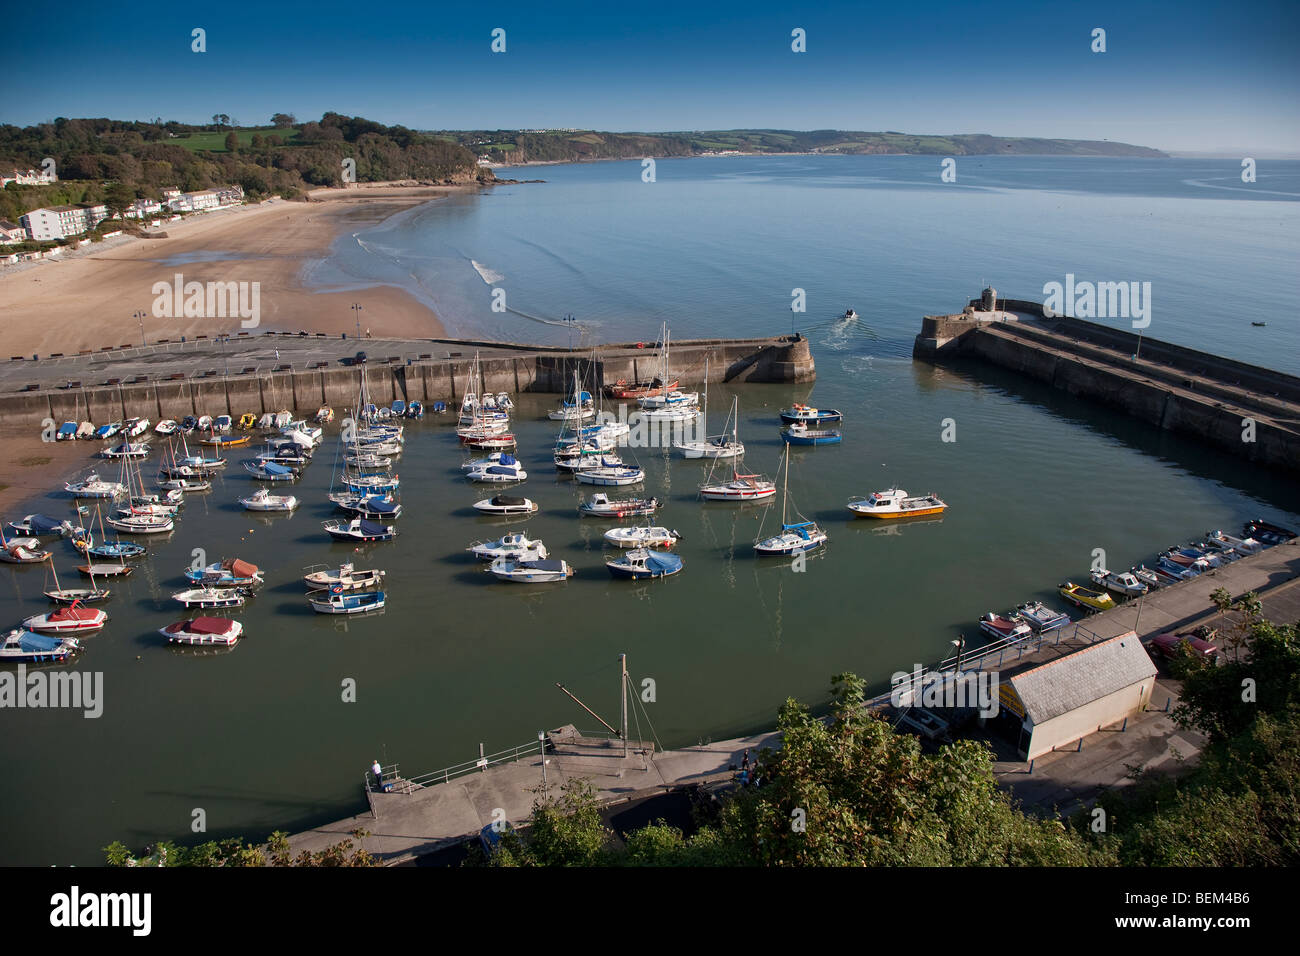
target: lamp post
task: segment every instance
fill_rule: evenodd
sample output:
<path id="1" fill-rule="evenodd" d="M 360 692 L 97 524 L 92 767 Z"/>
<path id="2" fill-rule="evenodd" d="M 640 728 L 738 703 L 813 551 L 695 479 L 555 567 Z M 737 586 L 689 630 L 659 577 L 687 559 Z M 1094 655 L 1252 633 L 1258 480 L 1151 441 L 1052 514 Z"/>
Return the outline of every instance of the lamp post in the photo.
<path id="1" fill-rule="evenodd" d="M 350 306 L 356 317 L 356 338 L 361 339 L 360 328 L 360 313 L 362 310 L 362 306 L 358 303 L 354 303 Z"/>
<path id="2" fill-rule="evenodd" d="M 146 346 L 143 319 L 146 314 L 143 310 L 137 310 L 133 316 L 138 322 L 139 324 L 141 335 L 142 347 Z"/>
<path id="3" fill-rule="evenodd" d="M 543 790 L 545 791 L 547 787 L 547 781 L 545 747 L 545 731 L 538 731 L 538 738 L 540 747 L 543 782 Z"/>

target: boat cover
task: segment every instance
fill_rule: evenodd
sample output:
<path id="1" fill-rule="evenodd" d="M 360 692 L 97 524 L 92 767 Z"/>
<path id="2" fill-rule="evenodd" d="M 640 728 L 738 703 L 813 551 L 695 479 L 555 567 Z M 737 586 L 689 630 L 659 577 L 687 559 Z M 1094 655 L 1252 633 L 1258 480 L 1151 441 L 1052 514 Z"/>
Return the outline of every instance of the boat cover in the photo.
<path id="1" fill-rule="evenodd" d="M 388 534 L 390 529 L 386 526 L 382 524 L 365 520 L 360 520 L 360 528 L 363 533 L 369 535 Z"/>
<path id="2" fill-rule="evenodd" d="M 261 468 L 268 474 L 277 475 L 288 475 L 293 474 L 293 470 L 287 467 L 271 461 L 264 461 Z"/>
<path id="3" fill-rule="evenodd" d="M 658 573 L 679 570 L 682 564 L 681 558 L 676 555 L 651 551 L 648 555 L 646 561 L 646 568 Z"/>
<path id="4" fill-rule="evenodd" d="M 24 522 L 32 533 L 39 534 L 49 533 L 55 531 L 60 530 L 62 526 L 62 522 L 58 519 L 43 515 L 30 515 Z"/>
<path id="5" fill-rule="evenodd" d="M 369 497 L 362 500 L 361 505 L 368 511 L 380 515 L 396 513 L 399 506 L 395 503 L 379 497 Z"/>
<path id="6" fill-rule="evenodd" d="M 188 621 L 181 621 L 166 628 L 171 633 L 185 632 L 199 634 L 225 634 L 230 630 L 232 622 L 227 619 L 215 617 L 198 617 Z"/>
<path id="7" fill-rule="evenodd" d="M 221 564 L 221 569 L 228 571 L 235 577 L 251 577 L 258 573 L 258 567 L 252 564 L 239 559 L 226 559 Z"/>
<path id="8" fill-rule="evenodd" d="M 503 495 L 497 495 L 491 499 L 491 504 L 499 506 L 521 506 L 527 504 L 527 499 Z"/>
<path id="9" fill-rule="evenodd" d="M 561 560 L 534 560 L 518 562 L 518 566 L 523 568 L 546 571 L 558 572 L 564 570 L 564 562 Z"/>
<path id="10" fill-rule="evenodd" d="M 510 454 L 506 453 L 502 453 L 499 460 L 499 464 L 503 466 L 512 466 L 518 464 L 517 460 Z"/>
<path id="11" fill-rule="evenodd" d="M 23 651 L 36 652 L 46 652 L 54 650 L 64 643 L 61 638 L 33 633 L 24 629 L 19 636 L 19 645 Z"/>
<path id="12" fill-rule="evenodd" d="M 74 603 L 74 605 L 57 610 L 47 615 L 47 622 L 52 623 L 67 621 L 77 621 L 98 620 L 104 612 L 96 609 L 83 607 Z"/>
<path id="13" fill-rule="evenodd" d="M 514 467 L 506 467 L 502 465 L 492 465 L 483 470 L 488 474 L 511 475 L 516 475 L 518 470 Z"/>

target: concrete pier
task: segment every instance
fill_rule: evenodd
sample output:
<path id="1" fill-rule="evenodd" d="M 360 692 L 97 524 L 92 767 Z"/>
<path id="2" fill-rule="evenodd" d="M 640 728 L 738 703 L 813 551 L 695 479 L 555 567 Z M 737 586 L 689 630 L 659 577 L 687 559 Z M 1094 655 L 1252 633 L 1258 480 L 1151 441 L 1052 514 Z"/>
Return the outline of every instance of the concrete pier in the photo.
<path id="1" fill-rule="evenodd" d="M 1300 473 L 1300 378 L 1137 335 L 1084 320 L 1061 316 L 1045 317 L 1040 302 L 998 298 L 995 310 L 981 311 L 976 300 L 961 314 L 925 317 L 912 349 L 914 358 L 927 361 L 972 359 L 1017 372 L 1062 390 L 1106 404 L 1166 430 L 1209 442 L 1249 461 Z"/>
<path id="2" fill-rule="evenodd" d="M 358 374 L 352 360 L 358 351 L 365 351 L 368 388 L 375 403 L 417 400 L 427 404 L 440 400 L 455 408 L 466 391 L 563 393 L 571 387 L 575 368 L 588 386 L 653 378 L 660 368 L 656 343 L 618 343 L 573 350 L 525 344 L 453 339 L 383 340 L 268 333 L 232 336 L 224 341 L 209 339 L 109 347 L 97 352 L 0 360 L 0 420 L 9 426 L 40 428 L 45 420 L 105 423 L 133 416 L 181 420 L 185 415 L 258 414 L 285 409 L 309 416 L 324 403 L 340 414 L 358 398 Z M 703 383 L 707 364 L 709 382 L 812 382 L 817 374 L 807 338 L 788 335 L 770 338 L 685 340 L 671 343 L 671 374 L 687 387 Z M 480 380 L 470 381 L 476 351 L 480 357 Z"/>

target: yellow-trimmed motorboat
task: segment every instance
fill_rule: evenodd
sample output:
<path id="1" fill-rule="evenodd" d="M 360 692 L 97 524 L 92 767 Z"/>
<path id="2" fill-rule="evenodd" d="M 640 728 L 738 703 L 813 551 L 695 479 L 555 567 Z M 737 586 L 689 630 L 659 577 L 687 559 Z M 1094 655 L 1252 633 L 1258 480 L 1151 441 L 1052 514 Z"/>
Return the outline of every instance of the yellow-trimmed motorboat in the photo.
<path id="1" fill-rule="evenodd" d="M 1115 600 L 1105 591 L 1092 590 L 1067 581 L 1058 586 L 1058 592 L 1068 601 L 1084 609 L 1094 611 L 1101 611 L 1110 610 L 1116 607 Z"/>
<path id="2" fill-rule="evenodd" d="M 932 493 L 921 496 L 909 496 L 905 490 L 895 488 L 876 492 L 866 497 L 856 497 L 849 500 L 847 508 L 856 516 L 880 519 L 906 518 L 939 515 L 943 514 L 948 505 Z"/>

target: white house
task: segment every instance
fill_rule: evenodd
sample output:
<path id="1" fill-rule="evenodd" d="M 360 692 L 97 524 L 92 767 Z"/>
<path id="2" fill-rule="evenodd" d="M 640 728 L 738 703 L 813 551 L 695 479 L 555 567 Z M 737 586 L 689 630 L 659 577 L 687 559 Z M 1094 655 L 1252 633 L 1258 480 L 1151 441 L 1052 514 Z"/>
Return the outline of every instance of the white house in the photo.
<path id="1" fill-rule="evenodd" d="M 48 170 L 44 169 L 38 171 L 33 169 L 25 171 L 15 169 L 0 176 L 0 188 L 4 188 L 11 182 L 15 182 L 21 185 L 39 185 L 52 183 L 57 181 L 57 175 L 52 169 Z"/>
<path id="2" fill-rule="evenodd" d="M 107 207 L 102 204 L 89 204 L 78 206 L 66 205 L 33 210 L 21 217 L 21 223 L 30 239 L 41 241 L 63 238 L 84 233 L 108 217 Z"/>
<path id="3" fill-rule="evenodd" d="M 21 242 L 27 240 L 27 234 L 25 229 L 21 226 L 5 219 L 0 219 L 0 245 L 6 245 Z"/>

